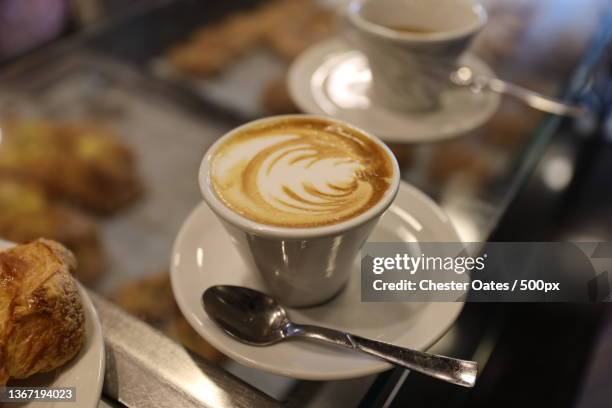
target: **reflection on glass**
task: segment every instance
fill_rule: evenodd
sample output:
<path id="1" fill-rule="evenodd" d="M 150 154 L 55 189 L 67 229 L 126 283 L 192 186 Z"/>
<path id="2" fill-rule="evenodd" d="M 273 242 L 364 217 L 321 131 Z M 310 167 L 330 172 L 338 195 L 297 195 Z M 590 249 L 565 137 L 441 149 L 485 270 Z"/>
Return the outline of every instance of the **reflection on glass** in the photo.
<path id="1" fill-rule="evenodd" d="M 544 164 L 542 170 L 542 177 L 543 181 L 547 187 L 554 191 L 562 191 L 568 186 L 573 176 L 574 170 L 571 161 L 567 156 L 560 155 L 548 159 Z"/>

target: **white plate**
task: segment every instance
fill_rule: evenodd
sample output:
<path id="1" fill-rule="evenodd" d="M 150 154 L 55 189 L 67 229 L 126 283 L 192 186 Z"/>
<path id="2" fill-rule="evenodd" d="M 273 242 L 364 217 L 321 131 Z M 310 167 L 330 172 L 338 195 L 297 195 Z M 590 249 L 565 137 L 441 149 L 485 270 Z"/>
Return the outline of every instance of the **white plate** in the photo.
<path id="1" fill-rule="evenodd" d="M 290 94 L 295 104 L 306 113 L 321 114 L 338 118 L 371 132 L 387 142 L 401 143 L 432 142 L 459 136 L 484 124 L 497 110 L 501 98 L 493 92 L 473 93 L 467 88 L 455 87 L 445 91 L 441 98 L 441 108 L 435 111 L 420 113 L 408 113 L 395 111 L 373 104 L 368 94 L 371 81 L 371 76 L 366 57 L 360 52 L 351 48 L 343 41 L 337 38 L 332 38 L 311 47 L 297 58 L 291 66 L 288 77 L 288 86 Z M 493 77 L 494 73 L 488 65 L 474 55 L 466 54 L 461 63 L 472 68 L 475 72 Z"/>
<path id="2" fill-rule="evenodd" d="M 30 387 L 75 387 L 76 393 L 76 402 L 34 403 L 19 404 L 19 407 L 41 408 L 52 407 L 94 408 L 98 406 L 103 384 L 105 363 L 104 343 L 101 326 L 96 310 L 87 292 L 81 285 L 76 283 L 81 297 L 85 315 L 85 341 L 82 348 L 76 357 L 67 364 L 49 373 L 35 375 L 23 380 L 9 380 L 9 386 Z M 8 248 L 15 245 L 6 241 L 0 240 L 0 250 Z"/>
<path id="3" fill-rule="evenodd" d="M 332 380 L 363 376 L 387 370 L 391 366 L 382 361 L 352 352 L 309 342 L 297 341 L 286 342 L 267 347 L 256 347 L 243 344 L 227 336 L 208 318 L 201 305 L 201 295 L 207 287 L 218 284 L 232 284 L 264 289 L 256 272 L 247 269 L 222 226 L 206 204 L 202 203 L 195 209 L 182 226 L 174 245 L 171 266 L 171 281 L 175 297 L 182 312 L 195 330 L 221 352 L 243 364 L 280 375 L 309 380 Z M 290 317 L 297 322 L 334 327 L 367 337 L 420 350 L 427 349 L 449 329 L 463 307 L 463 303 L 360 303 L 359 260 L 356 260 L 354 273 L 346 289 L 332 301 L 324 305 L 307 309 L 289 310 Z M 384 215 L 370 238 L 369 242 L 460 242 L 459 238 L 451 222 L 446 215 L 432 200 L 410 185 L 401 183 L 398 195 L 394 203 Z"/>

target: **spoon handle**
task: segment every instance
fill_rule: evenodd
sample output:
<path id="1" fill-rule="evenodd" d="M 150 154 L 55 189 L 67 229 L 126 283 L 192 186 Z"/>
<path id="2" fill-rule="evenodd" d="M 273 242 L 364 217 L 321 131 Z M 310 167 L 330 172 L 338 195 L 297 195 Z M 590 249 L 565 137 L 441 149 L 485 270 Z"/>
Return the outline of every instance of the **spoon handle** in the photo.
<path id="1" fill-rule="evenodd" d="M 390 344 L 369 339 L 328 328 L 308 325 L 291 324 L 287 329 L 287 336 L 308 338 L 362 352 L 382 359 L 393 364 L 405 367 L 435 378 L 466 387 L 473 387 L 477 376 L 477 363 L 473 361 L 462 360 L 404 348 Z"/>
<path id="2" fill-rule="evenodd" d="M 548 113 L 576 118 L 581 118 L 590 113 L 585 106 L 567 103 L 552 97 L 546 96 L 518 85 L 497 78 L 475 73 L 470 67 L 462 66 L 451 72 L 450 77 L 450 81 L 456 85 L 470 87 L 473 92 L 477 93 L 485 89 L 498 93 L 512 96 L 520 100 L 532 108 Z M 434 71 L 437 76 L 442 73 Z"/>
<path id="3" fill-rule="evenodd" d="M 581 106 L 567 104 L 554 98 L 545 96 L 517 85 L 507 82 L 497 78 L 488 78 L 486 82 L 486 86 L 493 91 L 498 93 L 510 95 L 521 100 L 529 106 L 533 108 L 544 112 L 578 118 L 582 117 L 587 111 Z"/>

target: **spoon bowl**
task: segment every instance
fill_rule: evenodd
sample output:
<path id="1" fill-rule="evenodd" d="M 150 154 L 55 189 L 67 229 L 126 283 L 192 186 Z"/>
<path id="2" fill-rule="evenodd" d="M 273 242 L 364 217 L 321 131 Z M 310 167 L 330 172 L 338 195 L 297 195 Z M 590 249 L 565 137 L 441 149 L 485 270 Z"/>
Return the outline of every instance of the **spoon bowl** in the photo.
<path id="1" fill-rule="evenodd" d="M 226 333 L 239 340 L 252 345 L 262 346 L 271 345 L 286 338 L 285 331 L 289 321 L 285 309 L 273 298 L 255 290 L 244 287 L 225 285 L 217 285 L 207 289 L 202 296 L 202 304 L 207 313 Z"/>

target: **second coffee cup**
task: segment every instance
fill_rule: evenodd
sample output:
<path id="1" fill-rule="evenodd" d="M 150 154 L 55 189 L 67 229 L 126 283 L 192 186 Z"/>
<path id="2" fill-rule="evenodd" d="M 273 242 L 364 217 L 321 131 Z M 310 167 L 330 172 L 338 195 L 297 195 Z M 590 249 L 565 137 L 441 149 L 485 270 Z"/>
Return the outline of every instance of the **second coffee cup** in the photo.
<path id="1" fill-rule="evenodd" d="M 470 0 L 353 0 L 345 10 L 343 18 L 343 35 L 353 45 L 362 51 L 368 60 L 372 75 L 372 98 L 375 103 L 399 111 L 425 111 L 439 108 L 441 94 L 450 86 L 449 75 L 456 68 L 459 58 L 467 49 L 475 36 L 484 26 L 487 20 L 486 12 L 482 6 Z"/>

